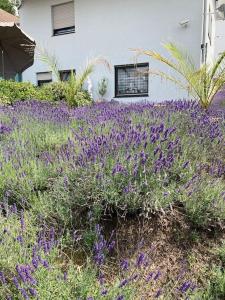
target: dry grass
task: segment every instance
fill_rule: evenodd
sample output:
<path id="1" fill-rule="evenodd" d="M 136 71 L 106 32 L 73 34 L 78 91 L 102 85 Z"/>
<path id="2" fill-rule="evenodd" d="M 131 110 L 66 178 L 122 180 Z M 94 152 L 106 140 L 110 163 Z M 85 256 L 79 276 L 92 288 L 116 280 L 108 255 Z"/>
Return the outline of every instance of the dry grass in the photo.
<path id="1" fill-rule="evenodd" d="M 128 258 L 132 261 L 136 260 L 138 253 L 143 252 L 149 257 L 150 263 L 143 271 L 143 285 L 140 281 L 140 299 L 154 299 L 154 296 L 160 286 L 166 287 L 172 292 L 168 299 L 182 299 L 177 293 L 177 285 L 188 280 L 190 280 L 199 287 L 203 287 L 210 275 L 209 271 L 214 264 L 220 264 L 218 257 L 214 253 L 214 249 L 220 245 L 225 238 L 225 230 L 217 225 L 206 230 L 193 228 L 181 208 L 171 209 L 170 214 L 164 215 L 152 215 L 151 219 L 145 220 L 139 218 L 121 219 L 116 224 L 114 223 L 116 235 L 116 254 L 109 265 L 103 270 L 109 280 L 114 278 L 118 273 L 118 261 Z M 146 277 L 152 271 L 160 271 L 162 275 L 157 283 L 146 285 L 144 281 Z M 107 230 L 107 222 L 105 223 Z"/>

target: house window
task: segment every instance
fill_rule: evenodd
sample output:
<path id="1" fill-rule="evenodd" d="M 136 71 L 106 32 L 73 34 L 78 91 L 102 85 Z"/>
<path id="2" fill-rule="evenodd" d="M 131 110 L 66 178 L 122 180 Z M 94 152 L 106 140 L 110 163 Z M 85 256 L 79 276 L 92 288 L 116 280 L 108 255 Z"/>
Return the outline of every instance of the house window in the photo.
<path id="1" fill-rule="evenodd" d="M 45 85 L 43 84 L 51 83 L 52 81 L 52 73 L 50 72 L 39 72 L 41 73 L 37 73 L 37 85 L 40 86 Z"/>
<path id="2" fill-rule="evenodd" d="M 115 97 L 122 97 L 143 96 L 148 96 L 148 78 L 149 64 L 147 63 L 142 63 L 144 64 L 115 66 Z"/>
<path id="3" fill-rule="evenodd" d="M 63 81 L 68 81 L 70 79 L 71 73 L 72 71 L 74 75 L 75 74 L 75 70 L 61 70 L 63 71 L 59 71 L 60 75 L 60 80 Z"/>
<path id="4" fill-rule="evenodd" d="M 76 32 L 75 31 L 75 12 L 74 1 L 70 1 L 72 2 L 69 2 L 53 6 L 52 7 L 52 15 L 53 31 L 53 35 L 55 36 L 67 34 Z"/>

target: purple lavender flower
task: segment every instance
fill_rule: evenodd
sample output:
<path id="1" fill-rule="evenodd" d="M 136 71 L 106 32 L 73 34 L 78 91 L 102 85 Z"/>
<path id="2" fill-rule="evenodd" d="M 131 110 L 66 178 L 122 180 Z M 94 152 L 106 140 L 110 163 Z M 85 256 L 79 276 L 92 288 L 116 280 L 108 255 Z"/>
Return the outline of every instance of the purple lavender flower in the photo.
<path id="1" fill-rule="evenodd" d="M 3 124 L 0 124 L 0 134 L 3 134 L 1 135 L 5 134 L 9 134 L 12 130 L 11 128 Z"/>
<path id="2" fill-rule="evenodd" d="M 29 288 L 29 293 L 30 291 L 31 296 L 36 297 L 37 295 L 37 291 L 33 288 Z"/>
<path id="3" fill-rule="evenodd" d="M 127 271 L 129 268 L 129 261 L 127 260 L 123 260 L 121 263 L 121 268 L 123 271 Z"/>
<path id="4" fill-rule="evenodd" d="M 182 167 L 183 167 L 184 170 L 189 164 L 189 161 L 188 161 L 184 163 Z"/>
<path id="5" fill-rule="evenodd" d="M 156 281 L 157 280 L 158 280 L 161 275 L 161 272 L 159 270 L 154 277 L 153 279 Z"/>
<path id="6" fill-rule="evenodd" d="M 24 214 L 22 210 L 20 217 L 21 230 L 24 231 L 25 231 L 25 225 Z"/>
<path id="7" fill-rule="evenodd" d="M 33 257 L 32 260 L 32 264 L 35 269 L 37 269 L 39 265 L 39 262 L 37 258 L 35 257 Z"/>
<path id="8" fill-rule="evenodd" d="M 187 281 L 188 282 L 184 282 L 180 288 L 179 290 L 183 293 L 186 293 L 187 291 L 191 286 L 191 282 Z"/>
<path id="9" fill-rule="evenodd" d="M 148 282 L 153 278 L 154 272 L 150 272 L 147 276 L 146 278 L 146 282 Z"/>
<path id="10" fill-rule="evenodd" d="M 30 298 L 27 293 L 25 289 L 23 288 L 18 289 L 20 290 L 21 294 L 25 300 L 29 300 Z"/>
<path id="11" fill-rule="evenodd" d="M 163 290 L 159 289 L 156 294 L 155 297 L 155 298 L 159 298 L 161 296 L 162 292 L 162 291 Z"/>
<path id="12" fill-rule="evenodd" d="M 42 263 L 42 264 L 47 270 L 49 267 L 49 262 L 48 264 L 47 260 L 43 260 Z"/>
<path id="13" fill-rule="evenodd" d="M 124 279 L 120 282 L 119 287 L 120 288 L 121 288 L 125 286 L 129 283 L 128 279 Z"/>
<path id="14" fill-rule="evenodd" d="M 14 277 L 13 280 L 13 282 L 16 288 L 19 289 L 19 282 L 17 277 Z"/>
<path id="15" fill-rule="evenodd" d="M 124 300 L 125 299 L 123 295 L 121 295 L 117 297 L 116 300 Z"/>
<path id="16" fill-rule="evenodd" d="M 145 254 L 144 253 L 140 253 L 137 258 L 136 262 L 136 266 L 139 267 L 141 267 L 143 264 L 145 260 Z"/>
<path id="17" fill-rule="evenodd" d="M 68 277 L 68 273 L 66 272 L 64 272 L 63 276 L 63 280 L 66 281 L 67 281 Z"/>
<path id="18" fill-rule="evenodd" d="M 106 289 L 102 291 L 101 294 L 102 296 L 106 296 L 108 293 L 108 289 L 107 291 Z"/>
<path id="19" fill-rule="evenodd" d="M 23 238 L 20 234 L 16 239 L 22 246 L 23 243 Z"/>
<path id="20" fill-rule="evenodd" d="M 0 273 L 0 281 L 3 285 L 7 284 L 6 279 L 3 272 L 1 270 Z"/>

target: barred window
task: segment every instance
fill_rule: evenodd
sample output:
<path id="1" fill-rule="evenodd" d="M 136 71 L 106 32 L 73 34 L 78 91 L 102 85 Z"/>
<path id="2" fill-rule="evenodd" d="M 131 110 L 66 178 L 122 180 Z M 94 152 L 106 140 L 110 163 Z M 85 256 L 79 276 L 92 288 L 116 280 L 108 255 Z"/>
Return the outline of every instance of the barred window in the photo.
<path id="1" fill-rule="evenodd" d="M 52 6 L 52 15 L 53 31 L 53 35 L 62 35 L 75 32 L 75 12 L 74 1 L 73 1 L 61 4 Z"/>
<path id="2" fill-rule="evenodd" d="M 115 66 L 115 97 L 122 97 L 143 96 L 148 96 L 148 90 L 149 78 L 148 74 L 149 68 L 149 64 L 147 63 L 143 63 L 141 64 L 133 65 L 129 65 Z"/>

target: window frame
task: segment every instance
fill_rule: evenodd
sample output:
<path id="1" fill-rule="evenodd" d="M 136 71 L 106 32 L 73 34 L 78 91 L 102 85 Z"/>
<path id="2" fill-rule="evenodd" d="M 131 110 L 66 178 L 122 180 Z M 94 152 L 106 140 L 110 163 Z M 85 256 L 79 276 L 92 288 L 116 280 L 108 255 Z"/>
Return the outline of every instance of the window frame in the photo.
<path id="1" fill-rule="evenodd" d="M 70 27 L 66 27 L 58 29 L 54 29 L 54 16 L 53 12 L 54 8 L 55 7 L 68 4 L 70 3 L 74 3 L 74 10 L 75 8 L 75 1 L 73 0 L 71 1 L 69 1 L 57 4 L 51 6 L 51 15 L 52 31 L 52 36 L 54 37 L 61 36 L 69 34 L 74 34 L 76 29 L 75 22 L 75 10 L 74 13 L 74 25 Z M 59 33 L 55 32 L 58 31 L 58 32 Z M 61 32 L 59 32 L 59 31 L 63 31 Z"/>
<path id="2" fill-rule="evenodd" d="M 40 87 L 44 85 L 45 84 L 51 83 L 53 82 L 52 73 L 50 70 L 49 72 L 47 71 L 45 72 L 37 72 L 36 75 L 36 83 L 38 87 Z M 50 74 L 51 78 L 52 79 L 46 80 L 48 79 L 44 80 L 38 80 L 38 75 L 41 74 Z M 43 84 L 40 84 L 41 83 Z"/>
<path id="3" fill-rule="evenodd" d="M 68 81 L 70 79 L 66 80 L 62 80 L 64 79 L 60 76 L 64 73 L 70 73 L 69 75 L 70 77 L 71 72 L 72 71 L 75 76 L 76 74 L 76 70 L 74 69 L 69 69 L 65 70 L 66 69 L 62 70 L 59 70 L 60 80 L 64 82 Z"/>
<path id="4" fill-rule="evenodd" d="M 135 94 L 130 94 L 124 95 L 126 94 L 120 95 L 118 93 L 118 70 L 124 68 L 128 68 L 132 69 L 136 68 L 147 67 L 149 71 L 149 63 L 136 63 L 138 64 L 133 64 L 115 65 L 114 67 L 115 77 L 115 98 L 126 98 L 145 97 L 149 97 L 149 77 L 148 75 L 147 84 L 147 88 L 148 92 L 147 93 L 139 94 L 141 93 Z"/>

